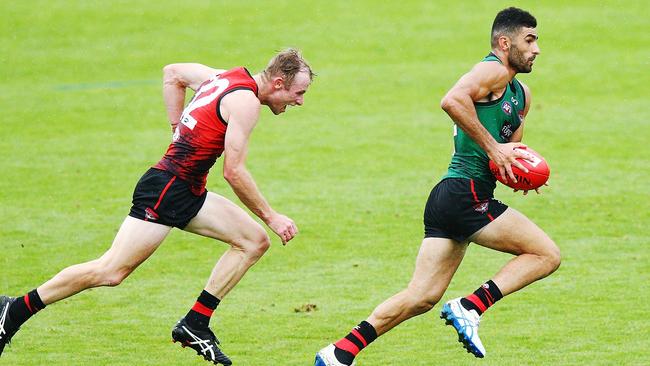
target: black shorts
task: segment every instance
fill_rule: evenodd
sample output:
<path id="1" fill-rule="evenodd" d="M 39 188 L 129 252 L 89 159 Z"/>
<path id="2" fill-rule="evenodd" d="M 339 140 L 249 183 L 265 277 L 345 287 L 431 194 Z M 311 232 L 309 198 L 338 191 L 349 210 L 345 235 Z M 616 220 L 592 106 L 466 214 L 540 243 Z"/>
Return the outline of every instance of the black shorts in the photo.
<path id="1" fill-rule="evenodd" d="M 202 195 L 196 196 L 191 192 L 189 184 L 183 180 L 166 171 L 150 168 L 141 178 L 135 188 L 133 195 L 133 203 L 129 215 L 135 218 L 174 227 L 183 228 L 198 214 L 207 196 L 207 190 Z"/>
<path id="2" fill-rule="evenodd" d="M 493 188 L 475 180 L 463 178 L 446 178 L 439 182 L 432 190 L 425 207 L 424 214 L 425 237 L 432 237 L 449 238 L 459 242 L 465 242 L 472 235 L 495 219 L 506 210 L 508 206 L 493 198 Z"/>

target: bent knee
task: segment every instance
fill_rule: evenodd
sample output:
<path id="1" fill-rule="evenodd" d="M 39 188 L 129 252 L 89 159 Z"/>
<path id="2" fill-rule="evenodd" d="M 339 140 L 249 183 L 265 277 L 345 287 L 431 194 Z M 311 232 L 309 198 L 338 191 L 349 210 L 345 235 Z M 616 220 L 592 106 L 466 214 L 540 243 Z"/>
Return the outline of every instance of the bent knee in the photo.
<path id="1" fill-rule="evenodd" d="M 254 259 L 260 258 L 270 248 L 271 242 L 270 238 L 266 232 L 263 229 L 254 235 L 244 240 L 236 246 L 240 246 L 246 255 Z"/>
<path id="2" fill-rule="evenodd" d="M 113 268 L 109 266 L 103 265 L 99 263 L 94 270 L 92 274 L 93 279 L 92 281 L 94 286 L 105 286 L 114 287 L 119 285 L 132 273 L 133 269 L 124 267 L 120 268 Z"/>
<path id="3" fill-rule="evenodd" d="M 429 311 L 437 304 L 438 300 L 432 299 L 428 298 L 430 299 L 421 299 L 414 304 L 413 309 L 415 311 L 418 313 L 424 313 Z"/>
<path id="4" fill-rule="evenodd" d="M 425 313 L 431 310 L 440 300 L 442 294 L 437 292 L 411 292 L 410 296 L 411 300 L 410 304 L 411 312 L 416 314 L 420 314 Z"/>
<path id="5" fill-rule="evenodd" d="M 556 244 L 552 240 L 548 240 L 550 241 L 544 245 L 543 248 L 533 253 L 538 256 L 540 265 L 543 268 L 546 275 L 551 274 L 559 268 L 561 261 L 561 256 L 560 251 Z"/>
<path id="6" fill-rule="evenodd" d="M 548 273 L 551 273 L 558 269 L 561 263 L 561 255 L 559 247 L 554 243 L 553 244 L 550 249 L 546 254 L 545 256 L 545 260 L 548 265 L 550 272 Z"/>
<path id="7" fill-rule="evenodd" d="M 100 286 L 105 286 L 114 287 L 120 285 L 129 275 L 132 271 L 122 270 L 114 271 L 107 273 L 105 273 L 101 279 L 101 283 Z"/>
<path id="8" fill-rule="evenodd" d="M 269 249 L 271 245 L 271 241 L 269 236 L 264 231 L 263 235 L 259 235 L 257 239 L 256 237 L 254 248 L 254 253 L 260 257 Z"/>

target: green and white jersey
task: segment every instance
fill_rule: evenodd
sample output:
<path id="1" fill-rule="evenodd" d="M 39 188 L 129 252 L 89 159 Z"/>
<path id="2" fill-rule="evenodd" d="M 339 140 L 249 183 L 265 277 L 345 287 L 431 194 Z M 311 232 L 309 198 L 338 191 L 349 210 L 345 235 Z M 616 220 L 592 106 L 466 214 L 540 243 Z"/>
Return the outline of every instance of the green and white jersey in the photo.
<path id="1" fill-rule="evenodd" d="M 498 143 L 509 142 L 512 135 L 520 126 L 524 116 L 525 102 L 525 94 L 522 86 L 514 77 L 500 98 L 489 102 L 473 102 L 480 122 Z M 464 178 L 473 179 L 485 183 L 493 189 L 496 187 L 496 180 L 489 169 L 489 159 L 485 151 L 454 123 L 454 152 L 447 173 L 443 178 Z M 490 53 L 482 62 L 501 62 L 494 54 Z"/>

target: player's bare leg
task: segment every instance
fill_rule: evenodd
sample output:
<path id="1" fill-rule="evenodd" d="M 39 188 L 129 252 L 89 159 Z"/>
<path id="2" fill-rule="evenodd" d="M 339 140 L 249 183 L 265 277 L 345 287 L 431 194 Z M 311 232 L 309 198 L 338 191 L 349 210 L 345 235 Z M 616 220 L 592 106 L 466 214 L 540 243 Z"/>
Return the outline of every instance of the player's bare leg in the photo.
<path id="1" fill-rule="evenodd" d="M 461 244 L 450 239 L 440 238 L 425 238 L 422 243 L 416 262 L 414 274 L 407 288 L 387 300 L 376 308 L 367 320 L 375 329 L 379 337 L 402 322 L 410 318 L 424 313 L 432 309 L 435 304 L 440 300 L 462 260 L 468 244 Z"/>
<path id="2" fill-rule="evenodd" d="M 38 288 L 38 292 L 46 305 L 68 297 L 89 288 L 101 286 L 117 286 L 157 249 L 170 231 L 171 227 L 149 222 L 127 216 L 117 234 L 110 249 L 99 258 L 85 263 L 71 266 L 63 270 L 51 279 Z"/>
<path id="3" fill-rule="evenodd" d="M 504 213 L 477 233 L 471 240 L 481 246 L 516 255 L 516 257 L 509 261 L 493 278 L 504 296 L 516 291 L 535 281 L 545 277 L 552 273 L 559 267 L 561 259 L 559 249 L 550 237 L 534 223 L 524 215 L 512 208 L 508 208 Z"/>
<path id="4" fill-rule="evenodd" d="M 467 350 L 477 357 L 485 357 L 485 350 L 478 336 L 478 328 L 480 317 L 487 309 L 503 297 L 524 287 L 529 284 L 550 274 L 557 269 L 560 263 L 560 255 L 558 247 L 540 228 L 522 214 L 509 207 L 503 214 L 472 236 L 471 240 L 485 247 L 516 255 L 492 279 L 481 286 L 472 294 L 464 298 L 453 299 L 443 306 L 441 317 L 447 320 L 447 324 L 453 325 Z"/>
<path id="5" fill-rule="evenodd" d="M 249 268 L 257 262 L 270 246 L 270 240 L 264 228 L 254 220 L 241 208 L 222 196 L 209 192 L 205 202 L 199 213 L 187 226 L 184 230 L 222 241 L 232 246 L 222 256 L 215 266 L 205 288 L 209 292 L 221 299 L 238 283 Z"/>
<path id="6" fill-rule="evenodd" d="M 346 337 L 320 351 L 316 357 L 316 365 L 349 365 L 353 364 L 354 357 L 366 346 L 377 337 L 387 332 L 405 320 L 424 313 L 432 309 L 446 290 L 453 276 L 463 259 L 467 245 L 446 238 L 425 238 L 422 243 L 417 257 L 415 270 L 412 278 L 407 288 L 388 299 L 378 306 L 368 318 L 358 326 Z"/>
<path id="7" fill-rule="evenodd" d="M 193 348 L 208 361 L 230 365 L 231 361 L 219 350 L 216 338 L 209 328 L 209 322 L 213 312 L 220 302 L 241 279 L 250 267 L 255 264 L 270 246 L 270 240 L 264 228 L 254 220 L 241 208 L 225 198 L 210 192 L 203 206 L 195 218 L 191 220 L 184 230 L 222 241 L 232 246 L 221 257 L 214 268 L 204 290 L 190 312 L 177 324 L 172 333 L 173 339 Z"/>
<path id="8" fill-rule="evenodd" d="M 0 297 L 0 353 L 18 329 L 27 319 L 47 305 L 71 296 L 89 288 L 103 286 L 117 286 L 158 248 L 171 229 L 170 227 L 140 220 L 132 217 L 127 217 L 121 226 L 110 249 L 99 258 L 85 263 L 71 266 L 61 271 L 51 279 L 24 297 L 16 299 L 5 297 Z"/>

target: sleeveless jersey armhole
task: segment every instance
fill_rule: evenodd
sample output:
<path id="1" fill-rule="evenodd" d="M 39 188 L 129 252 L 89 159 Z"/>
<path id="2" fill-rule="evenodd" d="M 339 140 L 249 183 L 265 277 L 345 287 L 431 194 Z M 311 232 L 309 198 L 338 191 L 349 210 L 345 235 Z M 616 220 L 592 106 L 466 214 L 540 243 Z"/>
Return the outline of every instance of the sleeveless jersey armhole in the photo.
<path id="1" fill-rule="evenodd" d="M 228 122 L 223 118 L 220 112 L 220 105 L 223 98 L 224 97 L 229 94 L 235 91 L 242 90 L 249 90 L 255 94 L 255 90 L 251 87 L 239 86 L 225 92 L 221 95 L 219 97 L 216 104 L 216 112 L 218 120 L 222 123 L 227 126 Z"/>

